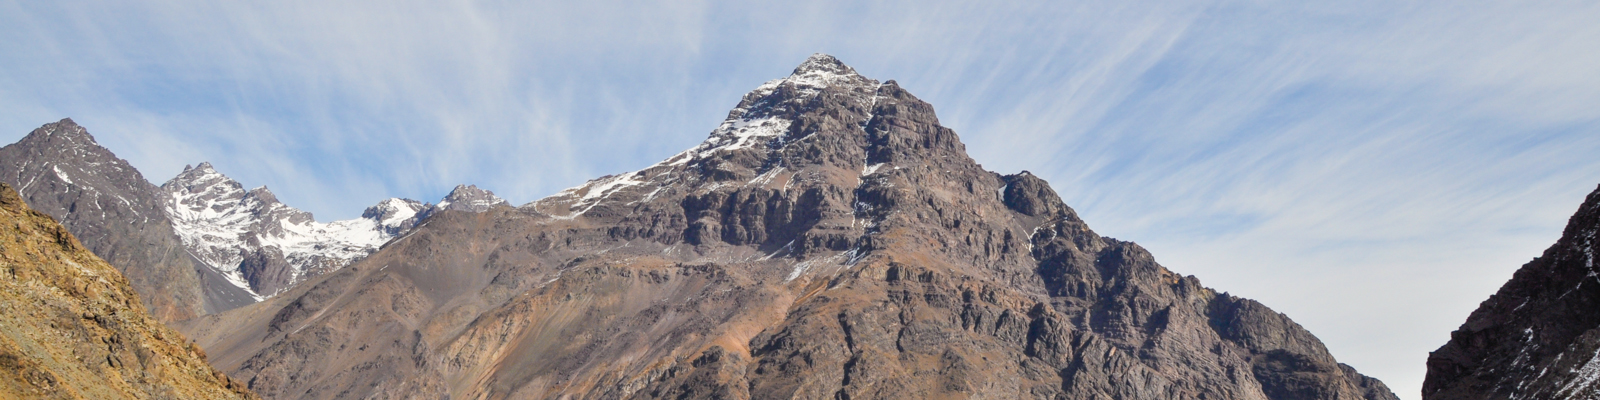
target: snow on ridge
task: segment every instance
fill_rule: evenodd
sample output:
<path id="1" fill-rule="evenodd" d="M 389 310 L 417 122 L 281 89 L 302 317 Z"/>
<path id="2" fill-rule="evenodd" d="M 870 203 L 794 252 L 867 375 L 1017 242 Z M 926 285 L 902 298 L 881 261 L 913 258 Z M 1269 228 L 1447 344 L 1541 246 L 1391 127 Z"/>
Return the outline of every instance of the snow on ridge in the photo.
<path id="1" fill-rule="evenodd" d="M 381 216 L 382 220 L 378 221 L 379 225 L 386 227 L 397 227 L 407 220 L 416 216 L 422 210 L 400 198 L 390 198 L 381 202 L 378 206 L 388 211 L 387 215 Z"/>
<path id="2" fill-rule="evenodd" d="M 766 81 L 744 96 L 740 104 L 730 111 L 728 118 L 716 127 L 704 141 L 693 147 L 640 170 L 594 179 L 522 206 L 540 208 L 544 205 L 565 204 L 565 214 L 553 216 L 558 219 L 572 219 L 584 214 L 604 199 L 627 188 L 652 183 L 664 185 L 672 172 L 658 172 L 664 168 L 675 168 L 725 152 L 769 147 L 775 149 L 783 147 L 793 121 L 785 116 L 792 107 L 801 107 L 830 87 L 838 87 L 844 95 L 865 99 L 874 96 L 880 82 L 860 76 L 855 70 L 829 55 L 818 52 L 809 57 L 787 77 Z M 643 197 L 652 199 L 660 188 Z M 763 175 L 770 181 L 772 170 Z M 786 85 L 790 90 L 779 93 Z M 554 212 L 562 213 L 558 205 Z"/>
<path id="3" fill-rule="evenodd" d="M 1580 366 L 1576 367 L 1571 371 L 1574 375 L 1557 391 L 1557 395 L 1563 395 L 1570 396 L 1590 387 L 1600 380 L 1600 348 L 1597 348 L 1595 353 L 1589 359 Z"/>
<path id="4" fill-rule="evenodd" d="M 218 271 L 233 284 L 248 291 L 259 300 L 274 293 L 256 293 L 241 270 L 246 254 L 274 247 L 292 267 L 290 283 L 303 279 L 306 272 L 331 260 L 336 267 L 342 267 L 372 253 L 399 233 L 397 226 L 417 215 L 418 209 L 398 199 L 385 200 L 380 206 L 389 205 L 394 211 L 385 218 L 367 216 L 324 223 L 315 221 L 310 214 L 278 202 L 265 187 L 245 191 L 238 182 L 216 171 L 206 162 L 197 167 L 187 169 L 161 187 L 169 197 L 164 208 L 184 246 L 199 260 Z"/>
<path id="5" fill-rule="evenodd" d="M 497 205 L 508 204 L 506 200 L 495 195 L 490 191 L 479 188 L 474 185 L 463 185 L 457 186 L 433 208 L 441 210 L 457 210 L 475 212 L 483 212 Z"/>

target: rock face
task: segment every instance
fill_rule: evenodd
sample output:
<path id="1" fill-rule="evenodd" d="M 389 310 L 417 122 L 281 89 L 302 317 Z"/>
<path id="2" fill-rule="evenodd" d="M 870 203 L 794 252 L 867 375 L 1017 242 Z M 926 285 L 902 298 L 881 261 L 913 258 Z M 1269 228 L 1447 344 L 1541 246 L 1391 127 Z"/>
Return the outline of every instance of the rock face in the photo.
<path id="1" fill-rule="evenodd" d="M 438 210 L 453 210 L 473 212 L 484 212 L 496 206 L 508 205 L 508 203 L 491 192 L 472 185 L 459 185 L 434 207 Z"/>
<path id="2" fill-rule="evenodd" d="M 201 350 L 181 335 L 152 318 L 129 283 L 118 271 L 89 251 L 64 228 L 46 214 L 30 210 L 10 185 L 0 182 L 0 277 L 0 353 L 0 399 L 247 399 L 256 397 L 241 385 L 209 366 Z"/>
<path id="3" fill-rule="evenodd" d="M 1596 232 L 1600 230 L 1600 189 L 1596 189 L 1570 219 L 1561 239 L 1537 258 L 1522 266 L 1498 292 L 1480 305 L 1444 346 L 1430 354 L 1423 394 L 1425 399 L 1581 399 L 1600 398 L 1600 311 L 1600 273 L 1595 268 Z"/>
<path id="4" fill-rule="evenodd" d="M 136 169 L 98 144 L 86 130 L 69 119 L 40 127 L 15 144 L 0 148 L 0 177 L 16 186 L 31 206 L 60 220 L 94 252 L 124 272 L 160 320 L 171 322 L 251 304 L 308 278 L 343 267 L 376 251 L 382 244 L 405 233 L 439 209 L 481 212 L 507 203 L 489 191 L 468 185 L 459 186 L 436 205 L 400 198 L 389 199 L 367 209 L 360 218 L 320 223 L 311 214 L 281 203 L 266 187 L 248 190 L 207 163 L 188 168 L 158 188 L 148 182 Z"/>
<path id="5" fill-rule="evenodd" d="M 190 253 L 256 299 L 273 295 L 304 279 L 341 268 L 377 250 L 379 246 L 405 232 L 438 208 L 450 207 L 478 212 L 505 202 L 489 192 L 470 186 L 459 187 L 437 207 L 408 199 L 391 198 L 367 209 L 360 218 L 322 223 L 315 220 L 311 214 L 283 204 L 265 187 L 247 190 L 238 182 L 218 172 L 207 162 L 183 171 L 160 187 L 170 197 L 164 211 L 172 220 L 178 235 Z"/>
<path id="6" fill-rule="evenodd" d="M 1256 302 L 1205 289 L 1197 279 L 1169 272 L 1139 245 L 1096 235 L 1042 180 L 1030 174 L 999 175 L 970 160 L 955 132 L 940 125 L 931 107 L 892 82 L 869 80 L 833 58 L 819 53 L 784 78 L 768 82 L 746 95 L 704 143 L 643 170 L 600 178 L 520 208 L 498 207 L 477 214 L 445 210 L 361 262 L 300 284 L 259 304 L 186 322 L 182 328 L 209 350 L 217 364 L 267 398 L 707 398 L 1394 399 L 1385 385 L 1337 362 L 1317 339 L 1291 320 Z"/>
<path id="7" fill-rule="evenodd" d="M 122 271 L 156 317 L 164 321 L 176 321 L 240 306 L 254 301 L 248 294 L 237 289 L 188 254 L 163 211 L 166 195 L 126 162 L 99 145 L 87 131 L 68 118 L 35 130 L 18 142 L 0 149 L 0 180 L 15 186 L 29 206 L 60 221 L 94 253 Z"/>

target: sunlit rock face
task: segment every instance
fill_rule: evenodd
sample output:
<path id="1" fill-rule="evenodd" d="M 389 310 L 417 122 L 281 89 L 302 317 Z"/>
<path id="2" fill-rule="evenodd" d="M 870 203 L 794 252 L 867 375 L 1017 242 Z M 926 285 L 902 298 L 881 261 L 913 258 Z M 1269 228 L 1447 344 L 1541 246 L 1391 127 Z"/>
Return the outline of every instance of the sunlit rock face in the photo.
<path id="1" fill-rule="evenodd" d="M 894 83 L 868 79 L 832 57 L 816 54 L 787 76 L 764 84 L 745 96 L 702 144 L 638 171 L 606 176 L 520 207 L 493 207 L 480 213 L 444 210 L 363 260 L 296 285 L 256 306 L 186 322 L 182 328 L 208 349 L 215 363 L 267 398 L 993 398 L 1394 399 L 1385 385 L 1337 362 L 1313 334 L 1257 302 L 1220 293 L 1162 267 L 1139 245 L 1096 235 L 1044 181 L 1028 173 L 1004 175 L 985 170 L 970 158 L 955 132 L 940 125 L 931 107 Z"/>
<path id="2" fill-rule="evenodd" d="M 255 399 L 242 382 L 232 380 L 209 365 L 199 347 L 148 314 L 141 300 L 121 273 L 92 253 L 49 215 L 29 209 L 20 195 L 7 183 L 0 183 L 0 277 L 0 353 L 0 399 Z"/>

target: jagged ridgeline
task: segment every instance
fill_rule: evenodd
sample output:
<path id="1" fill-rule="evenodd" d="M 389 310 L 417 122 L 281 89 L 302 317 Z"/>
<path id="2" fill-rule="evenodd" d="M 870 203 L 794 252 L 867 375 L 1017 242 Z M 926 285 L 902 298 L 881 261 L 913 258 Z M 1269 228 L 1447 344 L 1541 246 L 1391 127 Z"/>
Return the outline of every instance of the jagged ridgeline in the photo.
<path id="1" fill-rule="evenodd" d="M 1430 400 L 1473 399 L 1600 399 L 1600 311 L 1600 273 L 1595 267 L 1596 234 L 1600 229 L 1600 188 L 1596 188 L 1570 219 L 1560 239 L 1540 256 L 1525 264 L 1491 297 L 1485 301 L 1451 337 L 1449 342 L 1430 354 L 1422 396 Z"/>
<path id="2" fill-rule="evenodd" d="M 30 209 L 11 186 L 0 182 L 0 311 L 0 399 L 255 399 L 241 382 L 233 381 L 210 366 L 199 347 L 151 317 L 127 281 L 118 271 L 91 253 L 50 216 Z"/>
<path id="3" fill-rule="evenodd" d="M 58 219 L 92 251 L 122 271 L 159 320 L 171 322 L 236 308 L 276 294 L 299 282 L 345 266 L 376 251 L 384 243 L 402 235 L 434 213 L 445 210 L 480 212 L 507 203 L 492 193 L 469 185 L 459 186 L 437 204 L 398 198 L 386 199 L 369 208 L 358 218 L 325 223 L 316 221 L 311 214 L 281 203 L 267 187 L 249 189 L 214 169 L 208 162 L 189 168 L 157 188 L 138 171 L 95 141 L 88 131 L 68 118 L 36 129 L 16 143 L 0 148 L 0 181 L 12 183 L 31 207 Z"/>
<path id="4" fill-rule="evenodd" d="M 91 251 L 122 272 L 155 316 L 164 321 L 175 321 L 241 306 L 252 301 L 249 294 L 231 285 L 187 252 L 163 210 L 165 195 L 129 164 L 98 144 L 86 130 L 68 118 L 36 129 L 16 143 L 0 148 L 0 181 L 12 184 L 30 207 L 58 220 Z"/>
<path id="5" fill-rule="evenodd" d="M 1337 362 L 1317 338 L 1286 317 L 1256 302 L 1219 293 L 1161 267 L 1141 246 L 1096 235 L 1042 180 L 1030 174 L 1001 175 L 984 170 L 968 156 L 956 133 L 940 125 L 931 107 L 891 81 L 869 80 L 832 57 L 816 54 L 787 76 L 765 83 L 746 95 L 702 144 L 641 170 L 602 178 L 520 207 L 492 207 L 481 213 L 443 212 L 359 262 L 299 283 L 260 303 L 181 324 L 213 355 L 212 361 L 265 397 L 279 399 L 390 398 L 704 398 L 1394 399 L 1385 385 Z"/>

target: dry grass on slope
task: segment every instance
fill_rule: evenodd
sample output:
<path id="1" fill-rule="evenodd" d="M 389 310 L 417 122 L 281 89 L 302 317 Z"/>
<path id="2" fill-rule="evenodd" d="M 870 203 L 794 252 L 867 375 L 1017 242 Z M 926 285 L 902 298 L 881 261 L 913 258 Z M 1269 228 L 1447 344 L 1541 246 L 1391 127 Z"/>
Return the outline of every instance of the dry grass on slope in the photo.
<path id="1" fill-rule="evenodd" d="M 67 230 L 47 215 L 28 208 L 14 188 L 0 182 L 0 399 L 256 399 L 255 395 L 206 363 L 204 353 L 180 334 L 153 319 L 118 270 L 86 250 Z"/>

